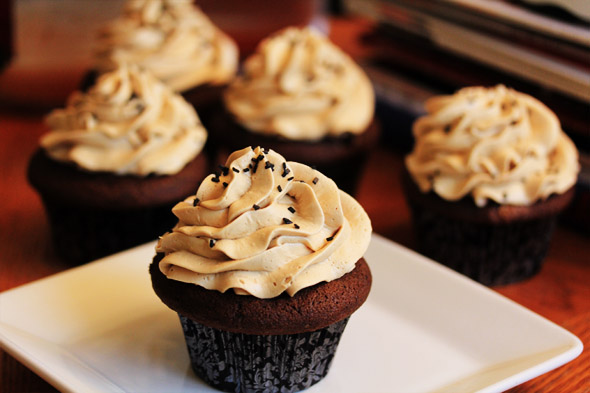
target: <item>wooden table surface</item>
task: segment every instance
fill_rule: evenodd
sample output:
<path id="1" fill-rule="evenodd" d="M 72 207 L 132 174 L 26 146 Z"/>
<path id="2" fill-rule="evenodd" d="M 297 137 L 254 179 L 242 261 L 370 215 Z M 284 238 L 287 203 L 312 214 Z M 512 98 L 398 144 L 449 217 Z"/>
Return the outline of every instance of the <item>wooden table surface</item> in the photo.
<path id="1" fill-rule="evenodd" d="M 29 157 L 38 145 L 38 139 L 44 131 L 42 120 L 44 110 L 15 110 L 0 108 L 0 192 L 2 196 L 0 206 L 0 244 L 2 251 L 0 258 L 0 292 L 19 286 L 64 270 L 70 267 L 55 256 L 50 241 L 49 227 L 40 199 L 26 181 L 25 172 Z M 536 276 L 523 282 L 493 289 L 570 331 L 580 338 L 587 349 L 590 345 L 590 238 L 563 226 L 558 226 L 543 268 Z M 408 209 L 400 189 L 399 175 L 403 156 L 393 148 L 385 145 L 375 151 L 366 169 L 357 198 L 367 211 L 372 221 L 375 232 L 410 248 L 415 246 Z M 511 392 L 590 392 L 590 355 L 586 349 L 579 357 L 563 366 L 512 389 Z M 56 390 L 5 352 L 0 351 L 0 392 L 49 392 Z M 345 21 L 332 26 L 342 40 L 349 40 L 358 32 L 359 26 L 351 28 Z"/>

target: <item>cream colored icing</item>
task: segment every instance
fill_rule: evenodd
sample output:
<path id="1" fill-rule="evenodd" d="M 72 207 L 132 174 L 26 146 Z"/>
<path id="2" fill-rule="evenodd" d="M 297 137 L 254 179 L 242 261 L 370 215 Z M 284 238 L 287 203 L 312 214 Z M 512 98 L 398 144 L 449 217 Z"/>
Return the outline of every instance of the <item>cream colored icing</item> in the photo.
<path id="1" fill-rule="evenodd" d="M 89 171 L 105 171 L 119 174 L 144 176 L 150 174 L 175 174 L 200 153 L 207 138 L 207 134 L 194 109 L 179 94 L 175 93 L 148 72 L 139 70 L 137 66 L 122 66 L 116 70 L 102 75 L 87 93 L 76 92 L 71 95 L 65 108 L 52 111 L 45 120 L 51 131 L 42 137 L 41 145 L 54 160 L 69 162 Z"/>
<path id="2" fill-rule="evenodd" d="M 217 85 L 226 83 L 234 77 L 238 64 L 238 51 L 236 43 L 228 36 L 219 30 L 191 0 L 127 0 L 122 16 L 106 26 L 99 34 L 97 56 L 97 67 L 99 71 L 108 71 L 114 69 L 120 63 L 136 64 L 150 71 L 175 91 L 185 91 L 193 87 L 206 83 Z"/>
<path id="3" fill-rule="evenodd" d="M 202 182 L 196 194 L 177 204 L 172 210 L 179 220 L 173 231 L 162 236 L 156 246 L 157 251 L 165 254 L 159 265 L 161 270 L 168 278 L 198 285 L 205 288 L 222 292 L 232 289 L 238 294 L 248 294 L 260 298 L 273 298 L 285 292 L 292 296 L 301 289 L 321 282 L 334 280 L 353 270 L 357 261 L 362 257 L 370 242 L 371 224 L 365 211 L 351 196 L 339 190 L 333 181 L 310 167 L 294 162 L 286 162 L 282 156 L 271 150 L 264 151 L 259 148 L 248 148 L 234 152 L 227 160 L 225 173 L 211 175 Z"/>
<path id="4" fill-rule="evenodd" d="M 579 170 L 578 153 L 574 144 L 563 131 L 555 114 L 537 99 L 499 84 L 493 88 L 475 87 L 463 88 L 453 95 L 430 98 L 426 104 L 427 114 L 415 122 L 413 132 L 416 142 L 413 152 L 406 157 L 406 165 L 413 178 L 423 192 L 432 190 L 445 199 L 453 201 L 471 194 L 477 206 L 484 206 L 489 199 L 501 204 L 528 205 L 548 197 L 552 194 L 565 192 L 575 184 Z"/>
<path id="5" fill-rule="evenodd" d="M 294 140 L 317 140 L 329 135 L 333 136 L 349 132 L 355 134 L 365 131 L 373 117 L 375 102 L 372 84 L 361 68 L 346 54 L 320 33 L 310 28 L 301 28 L 290 27 L 262 41 L 254 54 L 245 61 L 243 74 L 232 82 L 224 97 L 226 106 L 240 124 L 254 132 L 277 135 Z"/>

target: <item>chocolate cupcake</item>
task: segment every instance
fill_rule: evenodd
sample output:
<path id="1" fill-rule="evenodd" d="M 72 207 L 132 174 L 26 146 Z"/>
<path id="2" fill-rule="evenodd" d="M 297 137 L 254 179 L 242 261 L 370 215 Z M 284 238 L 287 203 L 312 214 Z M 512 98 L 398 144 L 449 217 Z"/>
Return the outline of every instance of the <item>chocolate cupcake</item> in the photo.
<path id="1" fill-rule="evenodd" d="M 103 75 L 87 93 L 76 92 L 71 95 L 66 108 L 53 111 L 46 120 L 51 131 L 42 137 L 41 146 L 31 159 L 28 169 L 29 181 L 42 197 L 48 216 L 57 253 L 66 260 L 75 263 L 82 263 L 155 239 L 176 221 L 170 210 L 177 201 L 191 194 L 199 183 L 209 172 L 208 160 L 202 151 L 207 135 L 193 107 L 146 71 L 141 71 L 135 66 L 123 66 L 114 71 Z"/>
<path id="2" fill-rule="evenodd" d="M 173 208 L 179 222 L 172 230 L 161 237 L 150 270 L 153 287 L 159 298 L 180 316 L 193 369 L 198 376 L 212 386 L 225 391 L 260 391 L 271 387 L 275 391 L 298 391 L 317 383 L 326 375 L 348 319 L 366 300 L 371 286 L 370 270 L 362 257 L 370 242 L 371 226 L 368 216 L 354 199 L 338 189 L 333 181 L 305 165 L 287 161 L 273 150 L 246 148 L 231 154 L 221 172 L 205 179 L 196 193 Z"/>
<path id="3" fill-rule="evenodd" d="M 224 93 L 225 111 L 216 115 L 210 129 L 211 140 L 215 145 L 228 151 L 233 151 L 247 144 L 265 146 L 278 152 L 287 159 L 303 163 L 314 167 L 335 181 L 340 188 L 350 193 L 354 193 L 368 155 L 379 139 L 379 131 L 374 119 L 375 98 L 371 82 L 363 71 L 352 59 L 320 33 L 310 28 L 290 28 L 282 30 L 262 41 L 254 54 L 244 61 L 243 74 L 235 79 Z"/>
<path id="4" fill-rule="evenodd" d="M 403 183 L 415 225 L 419 250 L 426 255 L 486 285 L 498 285 L 519 281 L 532 276 L 541 268 L 558 215 L 570 202 L 579 169 L 577 148 L 561 129 L 558 119 L 546 106 L 532 97 L 499 85 L 493 88 L 473 87 L 465 88 L 450 96 L 434 97 L 426 102 L 427 114 L 416 121 L 413 128 L 415 143 L 414 149 L 406 158 L 407 172 Z"/>
<path id="5" fill-rule="evenodd" d="M 222 90 L 235 75 L 238 65 L 239 57 L 237 45 L 234 40 L 219 30 L 203 12 L 190 0 L 143 0 L 126 2 L 121 16 L 103 28 L 99 33 L 94 74 L 98 74 L 115 69 L 120 63 L 135 64 L 149 71 L 173 90 L 182 94 L 185 99 L 194 106 L 206 126 L 209 112 L 220 103 Z"/>

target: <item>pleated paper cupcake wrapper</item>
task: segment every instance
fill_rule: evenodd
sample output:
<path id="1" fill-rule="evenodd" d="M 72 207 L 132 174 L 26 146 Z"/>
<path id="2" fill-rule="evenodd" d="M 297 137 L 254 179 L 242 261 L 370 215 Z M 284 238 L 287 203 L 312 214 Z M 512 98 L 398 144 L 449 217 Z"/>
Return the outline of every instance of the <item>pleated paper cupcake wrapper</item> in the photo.
<path id="1" fill-rule="evenodd" d="M 286 335 L 253 335 L 229 332 L 205 326 L 179 314 L 187 345 L 192 367 L 195 373 L 208 384 L 220 390 L 228 392 L 296 392 L 310 387 L 326 376 L 343 332 L 348 321 L 348 318 L 317 331 Z"/>
<path id="2" fill-rule="evenodd" d="M 556 223 L 557 216 L 550 216 L 545 218 L 498 225 L 465 221 L 453 219 L 421 207 L 412 206 L 412 211 L 419 251 L 425 255 L 485 285 L 491 286 L 507 284 L 520 281 L 533 276 L 539 271 L 545 258 Z"/>
<path id="3" fill-rule="evenodd" d="M 122 210 L 72 206 L 44 198 L 44 204 L 51 226 L 52 235 L 55 251 L 61 258 L 73 265 L 85 263 L 141 244 L 155 239 L 170 229 L 178 219 L 170 212 L 174 204 L 154 207 Z"/>

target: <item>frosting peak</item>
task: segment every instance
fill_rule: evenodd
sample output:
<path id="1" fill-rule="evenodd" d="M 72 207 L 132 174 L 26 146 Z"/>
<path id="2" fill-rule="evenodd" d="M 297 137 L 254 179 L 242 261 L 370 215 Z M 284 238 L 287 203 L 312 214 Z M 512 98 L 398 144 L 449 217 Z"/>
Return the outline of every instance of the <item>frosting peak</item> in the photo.
<path id="1" fill-rule="evenodd" d="M 291 296 L 301 289 L 321 282 L 334 280 L 353 270 L 356 262 L 364 254 L 370 241 L 371 225 L 368 217 L 360 205 L 349 195 L 339 190 L 333 181 L 305 165 L 287 161 L 272 150 L 246 148 L 231 155 L 221 173 L 210 176 L 203 181 L 196 194 L 174 206 L 173 213 L 180 219 L 173 231 L 162 236 L 156 250 L 166 254 L 160 263 L 160 269 L 168 278 L 190 283 L 222 292 L 232 288 L 237 294 L 247 294 L 262 298 L 271 298 L 286 292 Z"/>
<path id="2" fill-rule="evenodd" d="M 228 109 L 244 127 L 254 132 L 277 135 L 296 140 L 315 140 L 331 135 L 338 135 L 349 132 L 357 134 L 363 132 L 372 120 L 374 111 L 374 94 L 370 80 L 363 71 L 352 59 L 320 33 L 310 28 L 301 29 L 292 27 L 278 32 L 260 43 L 255 53 L 244 62 L 244 74 L 235 79 L 228 89 L 224 98 Z"/>
<path id="3" fill-rule="evenodd" d="M 432 98 L 425 103 L 428 114 L 415 121 L 413 131 L 416 141 L 413 152 L 406 158 L 406 166 L 423 193 L 432 190 L 444 199 L 457 200 L 468 194 L 472 195 L 477 206 L 484 206 L 488 199 L 501 204 L 529 205 L 554 193 L 563 193 L 575 184 L 579 168 L 577 151 L 574 144 L 561 129 L 560 123 L 555 114 L 539 101 L 528 95 L 517 92 L 502 85 L 491 88 L 471 87 L 462 89 L 453 95 Z"/>
<path id="4" fill-rule="evenodd" d="M 52 111 L 45 120 L 52 131 L 42 137 L 41 145 L 52 158 L 61 161 L 74 163 L 84 169 L 142 176 L 150 174 L 175 174 L 200 153 L 207 138 L 207 134 L 192 106 L 146 71 L 140 71 L 137 66 L 121 66 L 117 70 L 102 75 L 87 93 L 75 92 L 69 98 L 66 108 Z"/>
<path id="5" fill-rule="evenodd" d="M 120 63 L 136 64 L 150 71 L 175 91 L 185 91 L 193 87 L 207 83 L 216 85 L 226 83 L 235 75 L 238 63 L 238 49 L 234 41 L 222 32 L 189 0 L 128 0 L 125 5 L 122 16 L 108 25 L 101 31 L 98 40 L 97 67 L 101 72 L 113 70 Z"/>

